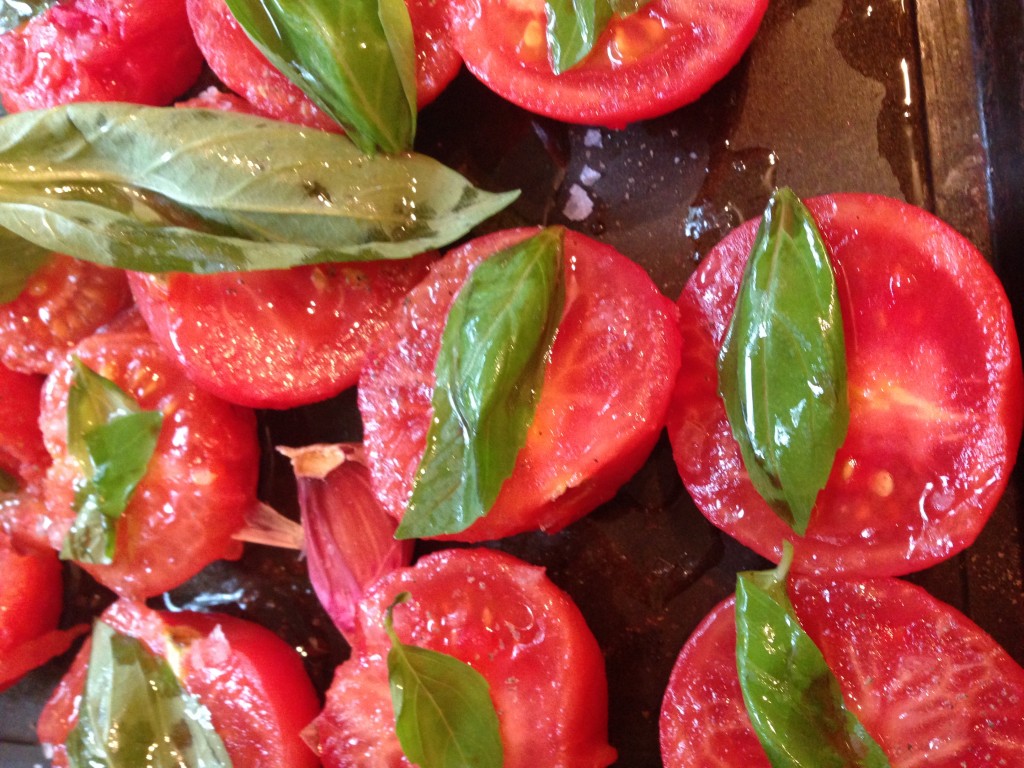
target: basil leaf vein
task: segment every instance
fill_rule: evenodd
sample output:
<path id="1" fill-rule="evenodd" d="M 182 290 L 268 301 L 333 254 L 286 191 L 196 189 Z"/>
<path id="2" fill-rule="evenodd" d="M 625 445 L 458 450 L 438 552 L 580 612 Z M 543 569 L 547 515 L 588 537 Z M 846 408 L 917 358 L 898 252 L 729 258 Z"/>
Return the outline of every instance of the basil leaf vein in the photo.
<path id="1" fill-rule="evenodd" d="M 395 536 L 402 539 L 463 531 L 488 512 L 512 470 L 534 416 L 543 381 L 546 363 L 566 301 L 562 249 L 564 230 L 551 227 L 486 259 L 474 268 L 453 303 L 446 322 L 435 367 L 436 381 L 432 399 L 433 419 L 427 435 L 427 446 L 416 473 L 414 490 Z"/>
<path id="2" fill-rule="evenodd" d="M 775 193 L 763 217 L 739 290 L 734 312 L 718 361 L 719 387 L 734 436 L 740 447 L 745 467 L 757 491 L 798 534 L 805 534 L 816 497 L 827 481 L 837 452 L 845 438 L 849 420 L 844 333 L 837 286 L 826 248 L 812 217 L 792 191 L 784 188 Z"/>

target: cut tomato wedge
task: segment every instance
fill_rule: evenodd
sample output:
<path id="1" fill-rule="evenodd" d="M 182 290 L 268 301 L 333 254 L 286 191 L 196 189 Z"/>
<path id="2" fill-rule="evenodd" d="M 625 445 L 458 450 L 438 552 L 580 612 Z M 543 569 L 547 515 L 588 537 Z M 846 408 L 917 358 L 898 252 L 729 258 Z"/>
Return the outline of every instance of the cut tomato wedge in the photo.
<path id="1" fill-rule="evenodd" d="M 744 224 L 714 249 L 688 283 L 679 301 L 684 358 L 667 422 L 678 470 L 698 507 L 715 525 L 766 557 L 778 560 L 784 538 L 792 540 L 795 550 L 794 571 L 894 576 L 927 567 L 971 545 L 1005 488 L 1021 440 L 1022 384 L 1020 351 L 1008 301 L 994 272 L 970 243 L 931 214 L 898 201 L 870 195 L 839 195 L 807 201 L 830 251 L 840 291 L 847 355 L 850 425 L 828 482 L 818 497 L 805 537 L 797 537 L 760 497 L 747 477 L 717 389 L 717 357 L 733 308 L 740 278 L 758 222 Z"/>

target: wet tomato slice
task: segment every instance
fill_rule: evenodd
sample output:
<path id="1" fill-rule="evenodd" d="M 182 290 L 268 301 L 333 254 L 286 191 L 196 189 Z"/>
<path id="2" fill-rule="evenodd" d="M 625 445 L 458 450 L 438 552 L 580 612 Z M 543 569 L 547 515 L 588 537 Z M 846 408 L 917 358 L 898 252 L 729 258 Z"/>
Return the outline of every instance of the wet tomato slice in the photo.
<path id="1" fill-rule="evenodd" d="M 0 469 L 13 478 L 29 484 L 41 478 L 50 462 L 49 456 L 44 445 L 38 422 L 43 377 L 19 373 L 0 365 Z"/>
<path id="2" fill-rule="evenodd" d="M 885 752 L 893 768 L 1019 765 L 1024 761 L 1024 670 L 980 628 L 954 609 L 929 596 L 922 588 L 890 578 L 859 581 L 803 577 L 790 580 L 789 593 L 801 625 L 817 645 L 840 683 L 845 702 Z M 733 598 L 727 599 L 704 620 L 685 645 L 672 672 L 661 714 L 661 747 L 665 768 L 769 768 L 770 764 L 757 739 L 745 709 L 736 670 L 736 635 Z"/>
<path id="3" fill-rule="evenodd" d="M 96 335 L 82 341 L 73 352 L 88 367 L 106 377 L 136 399 L 142 409 L 163 411 L 163 426 L 153 458 L 119 521 L 114 562 L 108 565 L 82 565 L 98 581 L 123 596 L 141 598 L 157 594 L 178 585 L 214 560 L 239 556 L 242 545 L 231 537 L 241 528 L 246 513 L 254 504 L 259 455 L 253 413 L 204 393 L 192 384 L 172 361 L 166 358 L 147 334 L 127 332 Z M 40 420 L 46 445 L 54 461 L 45 481 L 46 524 L 37 527 L 45 531 L 51 546 L 58 550 L 74 518 L 75 483 L 83 476 L 78 463 L 67 451 L 67 400 L 72 368 L 66 360 L 47 378 Z"/>
<path id="4" fill-rule="evenodd" d="M 285 408 L 327 399 L 356 383 L 367 350 L 376 335 L 384 328 L 395 306 L 426 273 L 429 257 L 418 257 L 411 260 L 298 267 L 290 270 L 208 275 L 130 275 L 131 286 L 141 312 L 166 353 L 177 360 L 196 384 L 224 399 L 252 407 Z"/>
<path id="5" fill-rule="evenodd" d="M 5 109 L 10 112 L 46 108 L 71 102 L 116 101 L 155 105 L 166 105 L 190 87 L 199 75 L 203 60 L 189 27 L 184 0 L 64 0 L 10 32 L 0 35 L 0 91 Z"/>
<path id="6" fill-rule="evenodd" d="M 794 541 L 796 571 L 835 572 L 869 575 L 898 575 L 927 567 L 971 545 L 1005 488 L 1021 437 L 1022 385 L 1020 352 L 1009 305 L 997 277 L 978 251 L 957 233 L 929 213 L 895 200 L 870 195 L 838 195 L 808 201 L 831 255 L 839 286 L 847 350 L 850 427 L 827 484 L 818 497 L 805 538 L 797 537 L 757 494 L 746 474 L 717 389 L 716 360 L 731 314 L 741 273 L 752 243 L 757 222 L 743 224 L 710 253 L 679 298 L 684 358 L 667 423 L 677 466 L 697 506 L 717 526 L 766 557 L 778 559 L 784 538 Z"/>
<path id="7" fill-rule="evenodd" d="M 755 34 L 766 9 L 768 0 L 653 0 L 634 15 L 612 21 L 583 62 L 557 76 L 548 62 L 544 0 L 456 0 L 452 23 L 455 44 L 470 71 L 495 92 L 525 109 L 564 121 L 620 128 L 631 122 L 665 114 L 700 97 L 739 61 Z"/>
<path id="8" fill-rule="evenodd" d="M 679 341 L 675 309 L 640 267 L 611 248 L 574 232 L 565 233 L 566 304 L 548 364 L 535 417 L 514 468 L 488 515 L 452 538 L 479 542 L 529 530 L 557 531 L 603 503 L 643 464 L 661 431 L 679 358 Z M 400 519 L 410 495 L 432 415 L 434 368 L 445 320 L 457 292 L 473 267 L 485 258 L 533 234 L 534 230 L 508 230 L 478 239 L 454 251 L 433 266 L 427 278 L 410 292 L 391 326 L 380 335 L 360 378 L 359 405 L 364 424 L 364 442 L 377 494 L 388 511 Z"/>
<path id="9" fill-rule="evenodd" d="M 390 643 L 384 631 L 385 612 L 402 591 L 411 597 L 394 610 L 394 626 L 401 642 L 449 654 L 473 667 L 488 681 L 500 724 L 506 768 L 601 768 L 615 760 L 615 752 L 607 743 L 607 695 L 603 657 L 581 614 L 571 600 L 548 580 L 541 569 L 494 550 L 449 550 L 422 557 L 414 567 L 392 571 L 367 593 L 358 613 L 353 656 L 338 668 L 324 710 L 315 724 L 325 768 L 387 766 L 409 766 L 396 737 L 386 661 Z"/>
<path id="10" fill-rule="evenodd" d="M 213 725 L 223 742 L 234 765 L 249 768 L 312 768 L 320 763 L 299 736 L 302 729 L 316 716 L 320 704 L 297 652 L 268 630 L 252 622 L 220 614 L 157 612 L 137 603 L 120 600 L 105 611 L 101 619 L 116 630 L 145 643 L 151 652 L 167 658 L 169 643 L 180 655 L 174 665 L 180 684 L 209 710 Z M 75 725 L 89 658 L 89 644 L 85 645 L 50 699 L 39 720 L 38 731 L 40 742 L 54 746 L 54 766 L 68 766 L 64 742 Z"/>

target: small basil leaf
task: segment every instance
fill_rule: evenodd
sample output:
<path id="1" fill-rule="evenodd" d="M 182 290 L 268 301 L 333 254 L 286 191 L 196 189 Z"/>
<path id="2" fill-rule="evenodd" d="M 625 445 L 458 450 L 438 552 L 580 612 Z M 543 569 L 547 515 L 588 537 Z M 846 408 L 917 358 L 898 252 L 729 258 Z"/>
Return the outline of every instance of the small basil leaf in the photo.
<path id="1" fill-rule="evenodd" d="M 0 228 L 0 250 L 4 255 L 4 263 L 0 275 L 0 304 L 11 302 L 20 295 L 32 274 L 52 257 L 52 253 L 48 250 L 39 247 Z"/>
<path id="2" fill-rule="evenodd" d="M 163 416 L 159 411 L 141 411 L 132 399 L 112 382 L 93 372 L 76 358 L 68 402 L 68 450 L 82 467 L 84 480 L 76 490 L 75 505 L 76 517 L 63 543 L 60 557 L 88 563 L 109 564 L 114 558 L 117 524 L 138 484 L 144 476 L 161 431 Z"/>
<path id="3" fill-rule="evenodd" d="M 392 643 L 387 660 L 392 701 L 396 719 L 396 733 L 408 761 L 424 768 L 500 768 L 503 764 L 503 749 L 497 715 L 486 679 L 470 666 L 449 655 L 401 643 L 392 627 L 392 613 L 396 604 L 408 598 L 404 592 L 387 611 L 384 627 Z"/>
<path id="4" fill-rule="evenodd" d="M 786 592 L 786 575 L 792 559 L 792 545 L 785 542 L 783 559 L 777 569 L 765 572 L 746 572 L 738 574 L 736 595 L 737 669 L 746 707 L 755 731 L 774 768 L 888 768 L 889 762 L 882 750 L 844 703 L 838 682 L 826 663 L 819 649 L 801 627 Z"/>
<path id="5" fill-rule="evenodd" d="M 415 51 L 411 21 L 404 0 L 226 0 L 229 8 L 247 34 L 269 61 L 343 127 L 362 150 L 372 154 L 378 147 L 389 154 L 411 149 L 415 131 L 417 109 Z"/>
<path id="6" fill-rule="evenodd" d="M 624 17 L 635 13 L 650 0 L 545 0 L 547 39 L 550 63 L 555 74 L 561 74 L 576 65 L 588 56 L 600 36 L 607 27 L 613 16 Z"/>
<path id="7" fill-rule="evenodd" d="M 65 740 L 69 764 L 75 768 L 230 768 L 231 761 L 223 742 L 212 725 L 209 711 L 181 686 L 168 662 L 155 655 L 139 640 L 120 634 L 103 622 L 97 622 L 94 627 L 87 673 L 76 724 Z"/>
<path id="8" fill-rule="evenodd" d="M 20 489 L 20 483 L 17 477 L 7 472 L 0 468 L 0 493 L 17 493 Z"/>
<path id="9" fill-rule="evenodd" d="M 844 335 L 836 282 L 825 246 L 810 213 L 789 188 L 775 193 L 763 217 L 739 290 L 734 313 L 718 360 L 719 384 L 731 428 L 740 447 L 747 472 L 759 493 L 798 534 L 805 534 L 816 497 L 827 481 L 838 449 L 845 438 L 849 419 Z"/>
<path id="10" fill-rule="evenodd" d="M 535 413 L 548 355 L 562 314 L 565 292 L 562 247 L 564 231 L 551 227 L 482 261 L 470 274 L 453 303 L 446 322 L 435 367 L 436 381 L 432 399 L 433 418 L 427 436 L 427 446 L 416 473 L 414 490 L 395 537 L 412 538 L 462 531 L 488 512 L 513 467 Z"/>
<path id="11" fill-rule="evenodd" d="M 15 30 L 28 20 L 43 13 L 57 2 L 57 0 L 0 0 L 0 35 Z"/>
<path id="12" fill-rule="evenodd" d="M 464 178 L 428 157 L 415 154 L 367 157 L 345 137 L 251 116 L 212 110 L 139 107 L 134 105 L 81 103 L 0 118 L 0 226 L 38 246 L 105 265 L 146 272 L 202 272 L 277 269 L 312 263 L 405 258 L 448 244 L 512 202 L 519 193 L 491 194 L 474 188 Z"/>

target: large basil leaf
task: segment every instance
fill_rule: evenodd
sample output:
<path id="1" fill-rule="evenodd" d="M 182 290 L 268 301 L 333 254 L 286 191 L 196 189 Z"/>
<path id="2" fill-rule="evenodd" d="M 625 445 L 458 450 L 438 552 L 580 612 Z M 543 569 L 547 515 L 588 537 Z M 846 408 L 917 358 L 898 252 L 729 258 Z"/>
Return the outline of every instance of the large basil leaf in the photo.
<path id="1" fill-rule="evenodd" d="M 0 0 L 0 35 L 14 30 L 33 17 L 40 15 L 52 6 L 56 4 L 57 0 Z"/>
<path id="2" fill-rule="evenodd" d="M 362 150 L 371 154 L 378 148 L 391 154 L 412 148 L 417 112 L 415 49 L 411 22 L 405 0 L 227 0 L 228 7 L 250 38 L 270 62 L 343 127 Z"/>
<path id="3" fill-rule="evenodd" d="M 0 304 L 11 302 L 20 295 L 31 275 L 51 258 L 52 254 L 49 250 L 41 248 L 0 228 L 0 250 L 3 254 L 3 266 L 0 270 Z"/>
<path id="4" fill-rule="evenodd" d="M 168 662 L 154 654 L 139 640 L 120 634 L 104 622 L 96 622 L 93 629 L 86 681 L 78 711 L 78 722 L 68 735 L 66 745 L 69 764 L 75 768 L 230 768 L 232 763 L 223 742 L 213 727 L 209 711 L 181 686 Z"/>
<path id="5" fill-rule="evenodd" d="M 514 465 L 539 401 L 546 362 L 562 312 L 565 293 L 562 253 L 563 229 L 549 228 L 486 259 L 471 272 L 449 311 L 435 367 L 436 381 L 432 399 L 433 419 L 428 431 L 426 448 L 418 468 L 412 496 L 396 533 L 397 538 L 412 538 L 463 531 L 488 512 Z"/>
<path id="6" fill-rule="evenodd" d="M 547 0 L 545 5 L 547 38 L 549 57 L 554 73 L 560 74 L 571 68 L 587 57 L 614 15 L 624 17 L 636 12 L 650 0 Z"/>
<path id="7" fill-rule="evenodd" d="M 114 556 L 118 522 L 138 484 L 144 476 L 159 437 L 164 415 L 158 411 L 141 411 L 133 400 L 114 383 L 95 373 L 75 357 L 73 376 L 68 399 L 68 451 L 82 467 L 85 480 L 76 490 L 75 505 L 76 517 L 63 543 L 60 557 L 88 563 L 109 564 Z"/>
<path id="8" fill-rule="evenodd" d="M 428 157 L 414 154 L 368 157 L 344 137 L 242 114 L 216 111 L 83 103 L 0 118 L 0 226 L 41 247 L 105 265 L 147 272 L 278 269 L 323 262 L 404 258 L 448 244 L 512 202 L 519 193 L 491 194 L 475 189 L 464 178 Z"/>
<path id="9" fill-rule="evenodd" d="M 498 720 L 487 680 L 470 666 L 449 655 L 401 643 L 392 627 L 392 612 L 395 605 L 408 598 L 404 592 L 387 611 L 384 627 L 392 643 L 387 660 L 392 703 L 396 718 L 396 733 L 406 757 L 421 768 L 500 768 L 503 764 L 503 751 Z"/>
<path id="10" fill-rule="evenodd" d="M 744 699 L 754 729 L 774 768 L 888 768 L 889 762 L 882 750 L 844 703 L 838 682 L 826 663 L 819 649 L 801 627 L 786 592 L 786 577 L 792 558 L 792 546 L 786 542 L 782 561 L 776 570 L 738 573 L 736 597 L 737 668 Z"/>
<path id="11" fill-rule="evenodd" d="M 836 283 L 826 247 L 809 212 L 790 189 L 783 188 L 774 195 L 763 217 L 741 284 L 734 312 L 719 358 L 719 385 L 732 431 L 740 447 L 747 472 L 758 491 L 799 534 L 805 534 L 816 497 L 826 483 L 837 452 L 846 435 L 849 419 L 844 333 Z"/>

